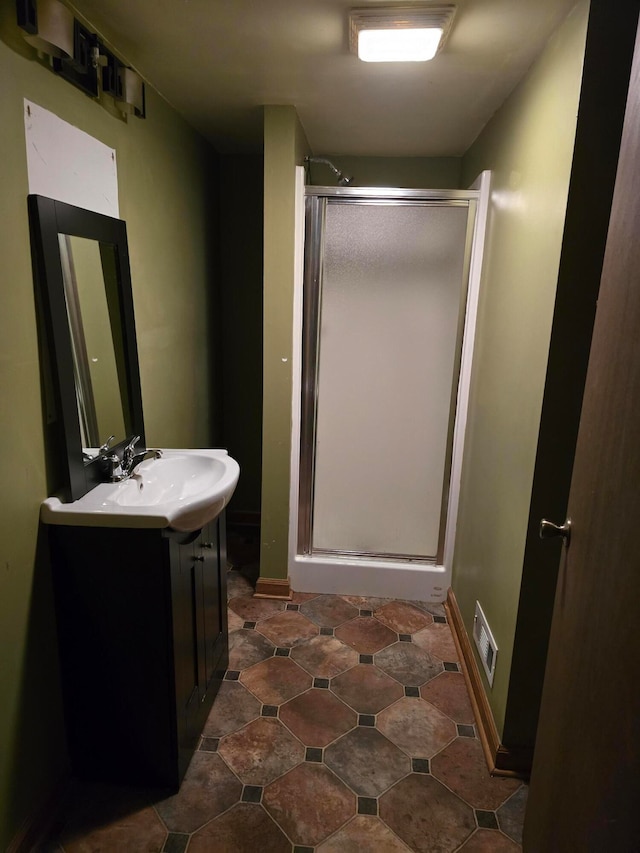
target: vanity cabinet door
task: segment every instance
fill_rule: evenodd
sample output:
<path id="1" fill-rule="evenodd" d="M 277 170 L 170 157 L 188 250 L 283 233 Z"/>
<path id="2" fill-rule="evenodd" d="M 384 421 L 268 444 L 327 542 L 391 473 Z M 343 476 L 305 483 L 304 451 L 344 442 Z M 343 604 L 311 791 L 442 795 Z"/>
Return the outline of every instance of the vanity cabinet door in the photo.
<path id="1" fill-rule="evenodd" d="M 176 713 L 176 724 L 180 770 L 182 776 L 192 752 L 196 747 L 199 734 L 198 724 L 201 698 L 200 686 L 202 678 L 202 656 L 199 652 L 199 643 L 201 611 L 200 603 L 201 567 L 194 559 L 193 534 L 184 535 L 170 532 L 169 537 L 171 576 L 171 593 Z"/>
<path id="2" fill-rule="evenodd" d="M 211 523 L 202 530 L 201 536 L 196 543 L 196 558 L 202 566 L 202 645 L 204 653 L 204 673 L 203 694 L 209 690 L 213 681 L 221 679 L 221 672 L 225 670 L 227 665 L 226 648 L 227 615 L 226 608 L 226 557 L 225 548 L 221 549 L 224 527 L 219 531 L 217 524 Z"/>
<path id="3" fill-rule="evenodd" d="M 228 664 L 227 618 L 226 607 L 226 554 L 224 516 L 205 526 L 198 534 L 169 533 L 171 552 L 172 595 L 178 747 L 181 777 L 185 771 L 214 700 Z"/>
<path id="4" fill-rule="evenodd" d="M 82 778 L 119 783 L 178 787 L 180 779 L 177 750 L 176 703 L 176 679 L 183 676 L 175 664 L 184 634 L 174 635 L 174 613 L 171 594 L 170 543 L 158 530 L 53 526 L 49 529 L 68 749 L 74 773 Z"/>

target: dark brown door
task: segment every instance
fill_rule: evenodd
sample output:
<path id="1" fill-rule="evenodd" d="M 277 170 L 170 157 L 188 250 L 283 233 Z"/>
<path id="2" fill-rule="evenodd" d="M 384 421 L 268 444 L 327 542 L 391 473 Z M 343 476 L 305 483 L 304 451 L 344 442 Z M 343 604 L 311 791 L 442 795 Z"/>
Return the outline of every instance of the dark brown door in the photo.
<path id="1" fill-rule="evenodd" d="M 562 554 L 524 836 L 525 853 L 633 853 L 640 850 L 640 52 L 637 40 L 617 177 L 573 473 L 568 514 L 572 521 L 571 542 Z"/>

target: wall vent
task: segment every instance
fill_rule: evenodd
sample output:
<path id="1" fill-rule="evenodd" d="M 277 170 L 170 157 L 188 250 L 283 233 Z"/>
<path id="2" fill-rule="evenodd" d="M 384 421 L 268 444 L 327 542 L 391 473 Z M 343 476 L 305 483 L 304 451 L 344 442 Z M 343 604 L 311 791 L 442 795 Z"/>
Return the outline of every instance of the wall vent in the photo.
<path id="1" fill-rule="evenodd" d="M 487 622 L 485 615 L 479 603 L 480 602 L 476 602 L 473 629 L 473 635 L 490 687 L 493 683 L 498 648 Z"/>

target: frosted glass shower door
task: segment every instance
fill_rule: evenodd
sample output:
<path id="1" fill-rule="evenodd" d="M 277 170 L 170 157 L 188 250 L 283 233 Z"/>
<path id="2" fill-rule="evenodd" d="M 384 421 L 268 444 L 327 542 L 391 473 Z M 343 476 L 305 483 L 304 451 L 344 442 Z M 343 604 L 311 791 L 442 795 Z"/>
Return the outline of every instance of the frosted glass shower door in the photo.
<path id="1" fill-rule="evenodd" d="M 412 204 L 358 203 L 329 198 L 324 224 L 317 372 L 312 538 L 312 550 L 436 559 L 441 539 L 448 470 L 466 284 L 464 280 L 468 206 L 449 202 Z"/>

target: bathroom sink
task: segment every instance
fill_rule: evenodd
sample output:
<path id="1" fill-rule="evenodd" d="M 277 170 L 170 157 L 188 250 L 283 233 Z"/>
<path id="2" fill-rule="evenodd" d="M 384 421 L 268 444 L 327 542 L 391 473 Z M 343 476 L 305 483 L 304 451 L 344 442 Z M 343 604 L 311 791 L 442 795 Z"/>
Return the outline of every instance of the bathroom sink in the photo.
<path id="1" fill-rule="evenodd" d="M 121 482 L 100 484 L 81 498 L 71 503 L 63 503 L 56 497 L 47 498 L 41 505 L 41 520 L 49 524 L 112 527 L 172 528 L 179 531 L 191 531 L 199 529 L 218 515 L 230 500 L 239 477 L 239 465 L 225 450 L 163 450 L 161 458 L 147 460 L 139 464 L 129 478 Z"/>

